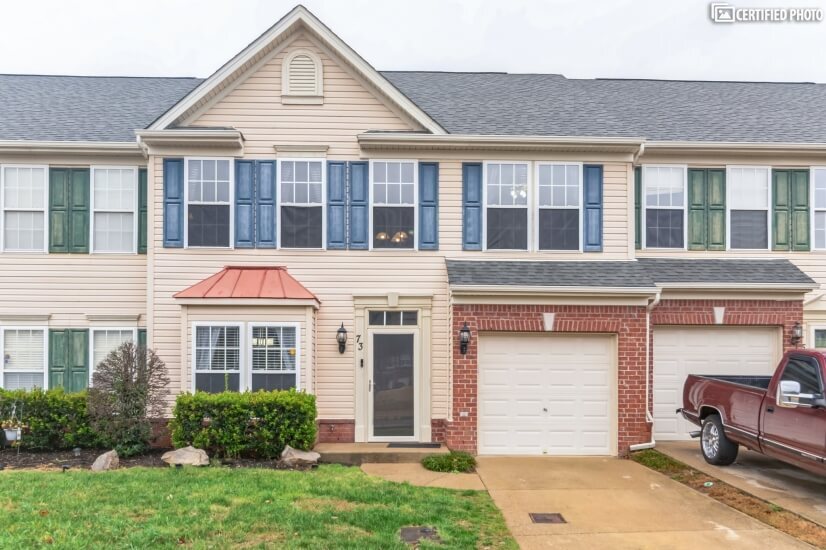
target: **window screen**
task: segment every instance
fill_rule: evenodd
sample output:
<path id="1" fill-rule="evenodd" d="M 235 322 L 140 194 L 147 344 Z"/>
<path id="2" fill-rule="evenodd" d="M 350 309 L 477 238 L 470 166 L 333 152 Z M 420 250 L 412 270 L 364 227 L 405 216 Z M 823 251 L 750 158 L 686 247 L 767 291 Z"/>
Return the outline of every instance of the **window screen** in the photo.
<path id="1" fill-rule="evenodd" d="M 373 213 L 372 230 L 373 248 L 390 248 L 411 249 L 415 247 L 415 193 L 416 179 L 415 162 L 391 161 L 376 161 L 371 166 Z"/>
<path id="2" fill-rule="evenodd" d="M 280 180 L 281 226 L 281 247 L 286 248 L 323 248 L 323 187 L 324 177 L 322 160 L 303 160 L 281 161 Z"/>
<path id="3" fill-rule="evenodd" d="M 771 174 L 769 168 L 729 167 L 727 173 L 727 202 L 729 210 L 730 232 L 730 248 L 735 249 L 767 249 L 769 244 L 769 209 L 770 201 L 769 197 Z"/>
<path id="4" fill-rule="evenodd" d="M 281 247 L 286 248 L 321 248 L 323 241 L 323 218 L 322 207 L 281 206 Z"/>
<path id="5" fill-rule="evenodd" d="M 520 250 L 527 250 L 527 238 L 528 234 L 527 225 L 528 212 L 526 208 L 487 208 L 487 249 Z"/>
<path id="6" fill-rule="evenodd" d="M 410 249 L 414 248 L 415 209 L 411 207 L 373 207 L 373 248 L 397 248 Z"/>
<path id="7" fill-rule="evenodd" d="M 767 211 L 751 210 L 732 210 L 730 213 L 730 225 L 731 247 L 741 249 L 764 249 L 768 247 L 768 234 Z"/>
<path id="8" fill-rule="evenodd" d="M 486 231 L 487 235 L 486 244 L 488 249 L 505 249 L 526 250 L 528 246 L 528 165 L 524 163 L 487 163 L 485 172 Z"/>
<path id="9" fill-rule="evenodd" d="M 552 165 L 540 164 L 538 168 L 538 198 L 539 214 L 538 218 L 539 250 L 579 250 L 580 209 L 581 197 L 581 182 L 580 167 L 576 165 Z"/>
<path id="10" fill-rule="evenodd" d="M 230 238 L 230 205 L 212 205 L 190 204 L 188 210 L 189 227 L 188 242 L 189 246 L 218 247 L 229 247 Z"/>
<path id="11" fill-rule="evenodd" d="M 46 167 L 22 167 L 4 166 L 2 176 L 3 187 L 2 192 L 3 218 L 3 246 L 5 251 L 43 251 L 45 247 L 45 225 L 47 201 Z"/>
<path id="12" fill-rule="evenodd" d="M 646 246 L 650 248 L 683 248 L 684 238 L 684 217 L 682 211 L 672 210 L 646 209 Z"/>
<path id="13" fill-rule="evenodd" d="M 252 371 L 252 390 L 279 390 L 297 387 L 297 363 L 298 351 L 296 327 L 264 326 L 253 326 L 251 347 L 252 357 L 251 367 Z"/>
<path id="14" fill-rule="evenodd" d="M 92 172 L 93 224 L 93 251 L 98 252 L 119 252 L 126 253 L 135 251 L 135 227 L 137 203 L 137 170 L 133 168 L 94 168 Z"/>
<path id="15" fill-rule="evenodd" d="M 216 247 L 230 247 L 231 188 L 230 160 L 226 159 L 211 160 L 207 159 L 187 159 L 188 216 L 187 225 L 187 241 L 189 246 Z"/>
<path id="16" fill-rule="evenodd" d="M 45 331 L 40 329 L 5 329 L 3 333 L 3 370 L 2 387 L 9 389 L 32 389 L 36 387 L 44 387 L 45 380 L 46 356 L 44 349 L 45 339 Z"/>
<path id="17" fill-rule="evenodd" d="M 196 390 L 211 392 L 232 391 L 240 391 L 240 326 L 197 326 L 195 333 L 195 374 Z"/>
<path id="18" fill-rule="evenodd" d="M 643 183 L 645 191 L 645 204 L 646 208 L 645 219 L 645 233 L 646 241 L 645 246 L 649 248 L 684 248 L 685 184 L 685 171 L 684 167 L 668 166 L 643 166 Z"/>

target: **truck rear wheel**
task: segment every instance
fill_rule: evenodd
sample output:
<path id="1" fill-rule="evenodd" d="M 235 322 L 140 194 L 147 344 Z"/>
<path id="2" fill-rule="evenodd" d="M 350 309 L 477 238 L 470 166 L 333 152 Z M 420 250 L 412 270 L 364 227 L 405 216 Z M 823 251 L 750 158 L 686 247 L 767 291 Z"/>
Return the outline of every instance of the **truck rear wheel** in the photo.
<path id="1" fill-rule="evenodd" d="M 727 438 L 724 432 L 723 425 L 720 416 L 715 414 L 707 417 L 703 420 L 701 436 L 701 450 L 705 460 L 710 464 L 724 466 L 732 464 L 736 459 L 738 452 L 738 445 Z"/>

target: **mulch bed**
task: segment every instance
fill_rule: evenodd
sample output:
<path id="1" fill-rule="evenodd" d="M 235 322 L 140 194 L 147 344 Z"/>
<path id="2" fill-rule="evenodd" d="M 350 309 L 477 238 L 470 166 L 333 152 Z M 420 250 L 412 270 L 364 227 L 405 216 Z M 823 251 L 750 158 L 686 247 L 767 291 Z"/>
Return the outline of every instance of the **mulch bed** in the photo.
<path id="1" fill-rule="evenodd" d="M 97 457 L 107 449 L 81 449 L 80 456 L 76 457 L 72 450 L 52 452 L 42 452 L 18 451 L 13 448 L 1 448 L 0 453 L 0 464 L 7 470 L 25 470 L 60 471 L 64 465 L 68 465 L 71 469 L 89 469 Z M 293 470 L 301 470 L 312 469 L 307 467 L 288 467 L 272 459 L 262 459 L 240 458 L 238 459 L 225 459 L 216 464 L 224 467 L 239 468 L 263 468 Z M 171 449 L 153 449 L 146 454 L 133 457 L 119 459 L 120 468 L 143 467 L 170 467 L 160 459 L 163 453 Z"/>

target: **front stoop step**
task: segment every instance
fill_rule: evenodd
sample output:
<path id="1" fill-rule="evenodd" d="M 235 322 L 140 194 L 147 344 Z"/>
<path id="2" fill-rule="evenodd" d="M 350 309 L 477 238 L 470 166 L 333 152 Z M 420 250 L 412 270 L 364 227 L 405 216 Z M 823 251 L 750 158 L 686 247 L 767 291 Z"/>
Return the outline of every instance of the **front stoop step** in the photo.
<path id="1" fill-rule="evenodd" d="M 321 463 L 351 465 L 357 466 L 366 463 L 416 463 L 428 456 L 436 454 L 446 454 L 450 451 L 443 444 L 438 447 L 421 448 L 405 447 L 389 447 L 387 443 L 319 443 L 312 449 L 321 455 L 319 461 Z"/>

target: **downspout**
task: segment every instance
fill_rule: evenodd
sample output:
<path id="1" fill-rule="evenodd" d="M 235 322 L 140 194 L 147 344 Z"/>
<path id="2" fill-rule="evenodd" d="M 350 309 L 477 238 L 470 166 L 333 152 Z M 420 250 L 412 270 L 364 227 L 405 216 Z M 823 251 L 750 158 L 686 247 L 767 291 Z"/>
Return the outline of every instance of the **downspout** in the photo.
<path id="1" fill-rule="evenodd" d="M 654 448 L 656 444 L 653 433 L 653 415 L 651 411 L 649 395 L 651 370 L 650 355 L 651 344 L 650 315 L 652 310 L 660 303 L 661 297 L 661 292 L 657 292 L 652 302 L 647 305 L 646 310 L 646 360 L 645 399 L 645 407 L 646 421 L 652 426 L 651 441 L 644 443 L 628 446 L 631 452 Z"/>
<path id="2" fill-rule="evenodd" d="M 641 155 L 643 155 L 645 150 L 645 142 L 641 142 L 638 150 L 634 155 L 632 162 L 632 165 L 636 166 Z"/>

